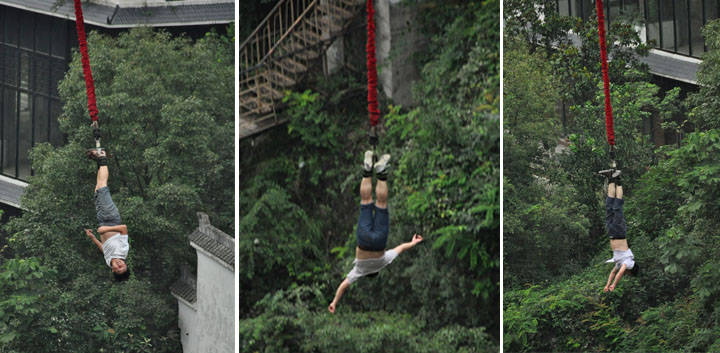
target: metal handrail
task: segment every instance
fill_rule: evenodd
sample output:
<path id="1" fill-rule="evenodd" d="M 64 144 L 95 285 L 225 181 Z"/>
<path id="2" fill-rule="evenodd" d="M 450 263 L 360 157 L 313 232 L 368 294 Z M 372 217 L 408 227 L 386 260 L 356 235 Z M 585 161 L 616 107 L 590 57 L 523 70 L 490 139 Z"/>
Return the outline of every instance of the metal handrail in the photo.
<path id="1" fill-rule="evenodd" d="M 239 58 L 240 64 L 239 73 L 241 98 L 240 117 L 251 117 L 254 122 L 263 115 L 265 120 L 270 117 L 277 119 L 275 113 L 280 95 L 284 89 L 295 84 L 322 52 L 328 43 L 341 35 L 352 19 L 352 14 L 358 14 L 360 6 L 352 1 L 331 1 L 322 4 L 319 0 L 281 0 L 240 46 Z M 252 120 L 245 123 L 251 124 Z"/>
<path id="2" fill-rule="evenodd" d="M 276 5 L 256 28 L 239 47 L 239 50 L 242 50 L 247 44 L 250 40 L 252 38 L 256 35 L 258 31 L 262 28 L 277 9 L 279 7 L 283 4 L 289 0 L 281 0 L 283 1 L 279 1 Z"/>

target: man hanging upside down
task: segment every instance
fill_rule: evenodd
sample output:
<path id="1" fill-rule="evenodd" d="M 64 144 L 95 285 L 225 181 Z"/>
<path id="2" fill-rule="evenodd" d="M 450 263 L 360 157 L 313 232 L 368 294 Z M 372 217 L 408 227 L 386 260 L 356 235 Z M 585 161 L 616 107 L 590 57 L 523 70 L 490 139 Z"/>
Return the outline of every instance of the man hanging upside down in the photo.
<path id="1" fill-rule="evenodd" d="M 97 218 L 99 227 L 98 231 L 101 240 L 100 242 L 89 228 L 85 230 L 86 234 L 100 250 L 104 255 L 106 263 L 112 270 L 115 280 L 120 281 L 129 279 L 130 272 L 125 261 L 129 250 L 129 245 L 127 231 L 127 226 L 122 223 L 119 212 L 112 199 L 107 183 L 109 172 L 107 165 L 107 157 L 104 150 L 91 149 L 86 152 L 86 155 L 97 162 L 98 168 L 94 197 Z"/>
<path id="2" fill-rule="evenodd" d="M 373 166 L 373 151 L 366 151 L 363 169 L 363 177 L 360 187 L 361 202 L 360 207 L 360 214 L 356 234 L 357 245 L 356 250 L 356 257 L 353 268 L 337 289 L 335 297 L 328 308 L 331 313 L 335 312 L 337 304 L 350 284 L 362 276 L 375 277 L 381 269 L 389 264 L 402 252 L 413 247 L 424 239 L 416 233 L 410 242 L 404 243 L 391 250 L 385 251 L 389 229 L 389 217 L 387 201 L 388 197 L 387 174 L 387 166 L 391 155 L 385 154 Z M 372 194 L 372 179 L 373 167 L 378 180 L 375 190 L 376 198 L 376 203 L 373 203 Z"/>
<path id="3" fill-rule="evenodd" d="M 639 270 L 638 266 L 634 260 L 634 256 L 628 245 L 626 237 L 627 231 L 627 225 L 623 213 L 623 191 L 621 183 L 621 171 L 616 169 L 602 170 L 598 173 L 608 178 L 608 189 L 605 203 L 606 213 L 606 227 L 610 241 L 610 245 L 613 252 L 613 258 L 605 262 L 615 263 L 603 292 L 613 291 L 626 271 L 633 275 L 637 275 Z"/>

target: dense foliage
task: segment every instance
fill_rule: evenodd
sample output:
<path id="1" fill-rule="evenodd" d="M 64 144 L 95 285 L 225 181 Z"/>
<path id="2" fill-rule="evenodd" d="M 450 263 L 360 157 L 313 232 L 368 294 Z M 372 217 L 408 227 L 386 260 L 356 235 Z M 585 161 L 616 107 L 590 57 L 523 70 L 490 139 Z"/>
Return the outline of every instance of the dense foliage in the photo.
<path id="1" fill-rule="evenodd" d="M 425 241 L 397 258 L 374 279 L 362 278 L 348 289 L 333 316 L 326 309 L 355 257 L 355 225 L 357 221 L 362 154 L 368 147 L 364 73 L 340 72 L 328 78 L 319 77 L 306 83 L 308 90 L 300 89 L 286 97 L 287 108 L 281 113 L 290 119 L 287 129 L 276 129 L 251 141 L 241 141 L 240 152 L 240 306 L 240 344 L 242 352 L 496 352 L 499 335 L 499 38 L 498 1 L 476 2 L 432 2 L 418 7 L 419 16 L 446 20 L 424 29 L 432 36 L 419 82 L 413 87 L 418 105 L 410 110 L 389 105 L 383 119 L 384 131 L 378 151 L 392 154 L 389 182 L 391 223 L 388 248 L 410 240 L 414 232 L 424 235 Z"/>
<path id="2" fill-rule="evenodd" d="M 610 26 L 611 88 L 619 164 L 625 176 L 626 216 L 629 227 L 628 240 L 641 272 L 639 277 L 626 276 L 614 292 L 603 292 L 611 266 L 603 262 L 611 256 L 603 224 L 603 179 L 594 173 L 608 167 L 599 58 L 592 17 L 587 22 L 571 19 L 583 43 L 573 48 L 559 40 L 553 45 L 537 40 L 538 34 L 552 33 L 562 39 L 562 34 L 548 31 L 547 26 L 564 20 L 551 18 L 544 24 L 521 21 L 526 8 L 542 9 L 541 2 L 517 0 L 506 8 L 510 17 L 505 57 L 505 89 L 504 284 L 504 351 L 717 351 L 720 347 L 718 264 L 718 171 L 717 88 L 720 24 L 711 21 L 704 30 L 710 50 L 697 77 L 703 86 L 682 103 L 679 89 L 663 92 L 650 82 L 647 69 L 637 60 L 648 48 L 636 46 L 638 35 L 625 23 Z M 676 122 L 676 116 L 684 114 L 697 131 L 687 135 L 679 146 L 655 147 L 641 129 L 650 117 L 661 119 L 668 128 L 687 128 L 690 124 Z M 559 100 L 570 106 L 566 130 L 569 147 L 557 142 L 561 136 Z"/>
<path id="3" fill-rule="evenodd" d="M 128 263 L 133 273 L 129 282 L 116 284 L 100 252 L 84 234 L 83 228 L 97 228 L 92 192 L 95 184 L 96 164 L 84 157 L 84 150 L 94 146 L 87 111 L 87 101 L 79 54 L 75 56 L 58 90 L 65 104 L 59 121 L 68 143 L 61 147 L 38 145 L 31 154 L 34 173 L 22 198 L 23 214 L 5 227 L 15 258 L 3 263 L 0 274 L 0 352 L 96 352 L 100 350 L 134 352 L 176 352 L 181 349 L 177 329 L 177 302 L 170 294 L 168 285 L 179 277 L 179 265 L 194 262 L 195 256 L 185 237 L 197 224 L 196 211 L 208 212 L 212 223 L 229 233 L 233 230 L 233 182 L 234 66 L 232 41 L 213 32 L 197 42 L 144 28 L 137 29 L 112 37 L 92 33 L 89 37 L 90 52 L 96 86 L 103 146 L 110 152 L 109 166 L 111 195 L 128 227 L 131 247 Z"/>

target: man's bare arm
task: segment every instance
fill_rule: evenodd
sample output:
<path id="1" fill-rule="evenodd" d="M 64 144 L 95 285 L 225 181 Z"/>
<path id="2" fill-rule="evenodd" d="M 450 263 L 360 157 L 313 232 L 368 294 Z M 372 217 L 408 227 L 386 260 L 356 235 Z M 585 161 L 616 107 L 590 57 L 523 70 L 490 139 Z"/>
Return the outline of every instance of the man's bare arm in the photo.
<path id="1" fill-rule="evenodd" d="M 411 248 L 418 244 L 418 243 L 423 241 L 422 235 L 414 234 L 412 239 L 410 242 L 404 243 L 399 245 L 393 249 L 398 255 L 405 251 L 406 250 Z"/>
<path id="2" fill-rule="evenodd" d="M 615 277 L 614 283 L 609 287 L 610 291 L 614 291 L 615 287 L 616 289 L 617 284 L 624 274 L 627 268 L 627 264 L 623 264 Z"/>
<path id="3" fill-rule="evenodd" d="M 617 269 L 614 265 L 613 268 L 609 275 L 608 280 L 605 287 L 604 288 L 604 292 L 606 292 L 608 291 L 614 277 L 616 272 L 617 272 Z"/>
<path id="4" fill-rule="evenodd" d="M 336 292 L 336 294 L 333 300 L 330 304 L 328 308 L 330 312 L 334 314 L 337 304 L 350 284 L 350 283 L 347 278 L 343 280 L 343 281 L 339 286 Z"/>
<path id="5" fill-rule="evenodd" d="M 102 243 L 98 240 L 90 229 L 85 229 L 85 232 L 86 234 L 93 242 L 99 249 L 102 253 L 103 252 Z"/>
<path id="6" fill-rule="evenodd" d="M 121 234 L 127 234 L 127 226 L 123 224 L 119 225 L 111 226 L 102 226 L 98 228 L 98 232 L 101 234 L 108 232 L 117 232 Z"/>

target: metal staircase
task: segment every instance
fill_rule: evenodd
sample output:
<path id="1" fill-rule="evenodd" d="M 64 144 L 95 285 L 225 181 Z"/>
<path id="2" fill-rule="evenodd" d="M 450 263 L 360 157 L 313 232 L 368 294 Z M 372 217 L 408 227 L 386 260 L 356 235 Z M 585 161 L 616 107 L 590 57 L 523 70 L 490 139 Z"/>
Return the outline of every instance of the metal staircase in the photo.
<path id="1" fill-rule="evenodd" d="M 362 11 L 366 0 L 281 0 L 255 30 L 239 47 L 239 121 L 240 139 L 250 136 L 283 123 L 276 115 L 276 111 L 284 96 L 284 91 L 293 87 L 311 67 L 319 62 L 334 39 L 342 35 L 349 26 L 353 18 Z"/>

